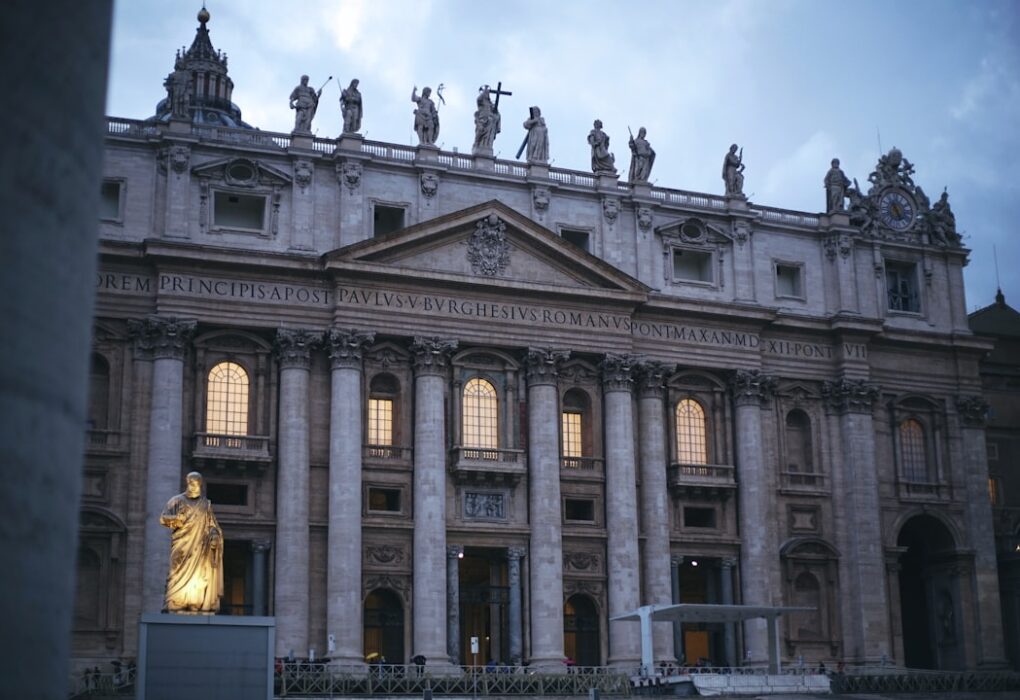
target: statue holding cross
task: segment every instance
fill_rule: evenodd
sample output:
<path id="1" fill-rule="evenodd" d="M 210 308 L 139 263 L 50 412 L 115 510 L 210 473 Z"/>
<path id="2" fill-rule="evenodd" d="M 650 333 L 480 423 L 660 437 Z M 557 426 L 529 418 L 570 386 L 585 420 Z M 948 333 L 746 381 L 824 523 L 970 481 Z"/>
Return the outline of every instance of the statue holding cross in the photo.
<path id="1" fill-rule="evenodd" d="M 511 95 L 511 92 L 503 91 L 499 82 L 496 89 L 492 89 L 489 85 L 485 85 L 480 88 L 476 101 L 477 108 L 474 114 L 475 126 L 475 135 L 472 152 L 477 155 L 492 155 L 494 139 L 501 129 L 501 118 L 498 108 L 500 95 Z M 496 95 L 495 104 L 491 98 L 492 94 Z"/>

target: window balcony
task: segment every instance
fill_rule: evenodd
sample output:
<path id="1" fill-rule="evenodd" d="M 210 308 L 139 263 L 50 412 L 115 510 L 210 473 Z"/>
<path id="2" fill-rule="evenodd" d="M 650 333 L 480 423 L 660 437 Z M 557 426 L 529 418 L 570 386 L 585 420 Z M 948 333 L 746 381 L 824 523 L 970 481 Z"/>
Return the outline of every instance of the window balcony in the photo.
<path id="1" fill-rule="evenodd" d="M 450 471 L 457 483 L 505 483 L 516 485 L 525 474 L 527 470 L 524 450 L 468 447 L 459 446 L 452 449 Z"/>
<path id="2" fill-rule="evenodd" d="M 916 502 L 946 502 L 952 499 L 952 490 L 949 484 L 941 482 L 929 482 L 909 481 L 901 479 L 897 484 L 897 489 L 900 500 Z"/>
<path id="3" fill-rule="evenodd" d="M 561 467 L 561 477 L 565 478 L 598 481 L 604 481 L 605 477 L 604 464 L 604 460 L 600 458 L 588 457 L 561 456 L 560 469 Z"/>
<path id="4" fill-rule="evenodd" d="M 674 496 L 704 499 L 726 499 L 736 490 L 736 484 L 734 476 L 735 470 L 733 466 L 727 465 L 672 463 L 668 471 L 668 485 Z"/>
<path id="5" fill-rule="evenodd" d="M 93 452 L 118 451 L 121 449 L 121 440 L 122 436 L 120 432 L 108 430 L 88 429 L 86 439 L 86 451 Z"/>
<path id="6" fill-rule="evenodd" d="M 780 478 L 781 490 L 785 492 L 798 493 L 813 493 L 828 492 L 828 487 L 826 475 L 810 472 L 800 472 L 786 471 L 779 474 Z"/>
<path id="7" fill-rule="evenodd" d="M 367 466 L 392 467 L 410 469 L 413 464 L 413 448 L 394 445 L 384 445 L 364 444 L 362 454 L 363 465 Z"/>
<path id="8" fill-rule="evenodd" d="M 216 472 L 224 472 L 246 474 L 251 473 L 261 476 L 272 461 L 272 457 L 269 450 L 269 436 L 233 435 L 206 433 L 195 433 L 192 457 L 197 466 Z"/>

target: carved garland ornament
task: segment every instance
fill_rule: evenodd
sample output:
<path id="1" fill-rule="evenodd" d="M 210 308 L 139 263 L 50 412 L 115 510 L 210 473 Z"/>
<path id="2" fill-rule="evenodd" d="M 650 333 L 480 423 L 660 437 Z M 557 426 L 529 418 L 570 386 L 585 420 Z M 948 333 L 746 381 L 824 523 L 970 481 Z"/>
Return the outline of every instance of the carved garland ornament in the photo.
<path id="1" fill-rule="evenodd" d="M 500 274 L 509 265 L 510 253 L 510 247 L 505 234 L 506 226 L 497 216 L 493 214 L 478 222 L 475 230 L 469 239 L 467 257 L 474 273 L 492 276 Z"/>

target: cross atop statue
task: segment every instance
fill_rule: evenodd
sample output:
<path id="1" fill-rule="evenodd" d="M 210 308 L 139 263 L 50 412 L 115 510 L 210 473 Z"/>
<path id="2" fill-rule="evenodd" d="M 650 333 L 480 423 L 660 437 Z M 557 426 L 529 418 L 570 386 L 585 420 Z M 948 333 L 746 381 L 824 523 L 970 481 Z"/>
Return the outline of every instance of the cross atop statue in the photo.
<path id="1" fill-rule="evenodd" d="M 488 86 L 485 88 L 490 95 L 495 95 L 494 110 L 498 112 L 499 100 L 501 95 L 511 96 L 513 92 L 505 91 L 501 90 L 502 85 L 501 81 L 497 83 L 497 87 L 494 89 Z"/>

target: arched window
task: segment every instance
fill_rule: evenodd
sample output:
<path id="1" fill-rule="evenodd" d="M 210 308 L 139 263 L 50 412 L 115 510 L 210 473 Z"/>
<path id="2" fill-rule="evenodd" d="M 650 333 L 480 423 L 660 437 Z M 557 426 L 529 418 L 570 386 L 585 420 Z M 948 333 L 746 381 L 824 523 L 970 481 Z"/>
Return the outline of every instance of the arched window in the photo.
<path id="1" fill-rule="evenodd" d="M 92 353 L 89 378 L 88 426 L 89 430 L 104 430 L 108 428 L 109 408 L 109 396 L 110 374 L 109 364 L 100 354 Z"/>
<path id="2" fill-rule="evenodd" d="M 810 608 L 812 610 L 796 613 L 794 619 L 794 631 L 798 640 L 811 640 L 823 638 L 823 631 L 821 617 L 822 608 L 821 592 L 818 580 L 812 573 L 802 572 L 794 580 L 792 606 Z"/>
<path id="3" fill-rule="evenodd" d="M 249 380 L 247 372 L 239 365 L 233 362 L 226 361 L 216 365 L 209 371 L 207 389 L 206 418 L 206 432 L 221 435 L 248 435 L 248 408 Z"/>
<path id="4" fill-rule="evenodd" d="M 476 377 L 468 381 L 463 389 L 462 442 L 464 447 L 487 449 L 495 449 L 499 447 L 498 432 L 498 402 L 496 390 L 492 384 L 484 379 Z"/>
<path id="5" fill-rule="evenodd" d="M 701 404 L 692 399 L 683 399 L 677 403 L 675 414 L 677 455 L 677 461 L 682 464 L 704 464 L 708 463 L 707 450 L 707 438 L 705 413 Z"/>
<path id="6" fill-rule="evenodd" d="M 811 423 L 807 414 L 799 409 L 794 409 L 787 413 L 785 434 L 786 438 L 786 468 L 791 484 L 814 484 L 814 476 L 806 476 L 814 473 L 812 454 Z"/>
<path id="7" fill-rule="evenodd" d="M 399 392 L 399 382 L 390 374 L 379 374 L 372 378 L 369 391 L 368 410 L 367 441 L 369 445 L 380 446 L 392 446 L 394 442 L 394 421 L 396 402 Z"/>
<path id="8" fill-rule="evenodd" d="M 588 426 L 589 402 L 587 395 L 582 391 L 573 388 L 564 395 L 562 403 L 561 424 L 563 465 L 569 468 L 581 468 L 581 458 L 590 456 L 590 438 Z"/>
<path id="9" fill-rule="evenodd" d="M 928 473 L 924 429 L 920 422 L 910 417 L 899 424 L 899 435 L 901 448 L 903 477 L 906 481 L 915 482 L 928 482 Z"/>

